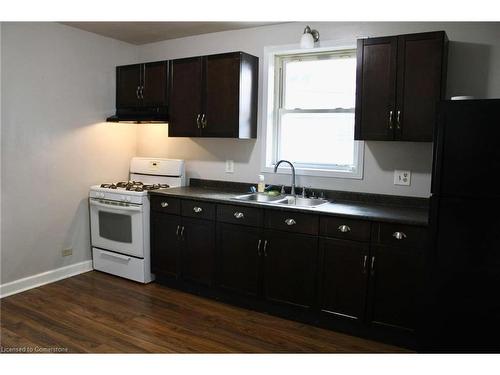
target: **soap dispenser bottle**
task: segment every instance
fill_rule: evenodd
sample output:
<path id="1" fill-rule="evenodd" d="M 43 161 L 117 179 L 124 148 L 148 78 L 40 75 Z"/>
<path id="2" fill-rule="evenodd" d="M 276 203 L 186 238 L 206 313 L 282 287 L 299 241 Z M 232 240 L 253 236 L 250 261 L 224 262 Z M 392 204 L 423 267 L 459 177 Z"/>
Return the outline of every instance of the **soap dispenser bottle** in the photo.
<path id="1" fill-rule="evenodd" d="M 257 188 L 257 190 L 259 193 L 263 193 L 265 190 L 265 188 L 264 175 L 259 175 L 259 180 Z"/>

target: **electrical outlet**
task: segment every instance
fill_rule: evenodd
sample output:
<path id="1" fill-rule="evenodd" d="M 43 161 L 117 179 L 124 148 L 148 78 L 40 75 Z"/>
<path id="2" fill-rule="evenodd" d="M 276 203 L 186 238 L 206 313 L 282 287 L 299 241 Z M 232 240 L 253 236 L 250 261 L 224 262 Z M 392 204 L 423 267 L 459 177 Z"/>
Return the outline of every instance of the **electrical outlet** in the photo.
<path id="1" fill-rule="evenodd" d="M 64 257 L 73 255 L 72 254 L 72 248 L 67 248 L 62 250 L 62 256 Z"/>
<path id="2" fill-rule="evenodd" d="M 227 173 L 234 173 L 234 161 L 232 160 L 226 160 L 225 171 Z"/>
<path id="3" fill-rule="evenodd" d="M 400 185 L 409 186 L 411 182 L 411 171 L 399 170 L 395 170 L 394 173 L 394 184 L 396 185 Z"/>

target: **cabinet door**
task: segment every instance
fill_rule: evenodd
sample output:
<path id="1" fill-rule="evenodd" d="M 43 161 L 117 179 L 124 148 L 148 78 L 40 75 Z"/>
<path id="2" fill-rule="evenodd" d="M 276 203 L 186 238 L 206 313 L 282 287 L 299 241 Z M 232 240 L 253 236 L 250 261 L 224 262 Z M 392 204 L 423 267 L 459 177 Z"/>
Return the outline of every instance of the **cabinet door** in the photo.
<path id="1" fill-rule="evenodd" d="M 332 239 L 320 239 L 321 256 L 320 293 L 320 307 L 322 311 L 339 315 L 354 319 L 362 320 L 364 313 L 368 275 L 368 258 L 369 248 L 368 244 L 358 242 Z"/>
<path id="2" fill-rule="evenodd" d="M 142 64 L 134 64 L 136 65 L 118 66 L 116 69 L 116 108 L 120 109 L 125 108 L 132 108 L 140 106 L 141 102 L 139 98 L 139 90 L 141 83 L 141 74 Z"/>
<path id="3" fill-rule="evenodd" d="M 202 112 L 202 57 L 174 60 L 171 65 L 169 105 L 170 116 L 169 125 L 169 136 L 174 137 L 192 137 L 199 136 L 200 132 L 200 119 Z"/>
<path id="4" fill-rule="evenodd" d="M 218 273 L 218 284 L 220 287 L 246 294 L 257 296 L 259 289 L 259 265 L 261 258 L 263 241 L 261 228 L 257 228 L 238 225 L 220 223 L 218 229 Z"/>
<path id="5" fill-rule="evenodd" d="M 264 286 L 265 297 L 269 300 L 305 307 L 311 307 L 315 301 L 316 295 L 316 275 L 318 255 L 318 242 L 317 237 L 272 230 L 267 230 L 264 237 L 266 242 L 263 247 L 264 261 L 265 265 Z"/>
<path id="6" fill-rule="evenodd" d="M 239 119 L 240 59 L 239 54 L 225 54 L 221 55 L 206 56 L 206 80 L 205 115 L 202 133 L 203 137 L 238 137 L 239 125 Z"/>
<path id="7" fill-rule="evenodd" d="M 396 89 L 397 37 L 385 37 L 358 40 L 357 59 L 356 102 L 355 133 L 355 140 L 392 140 L 394 136 L 394 124 Z"/>
<path id="8" fill-rule="evenodd" d="M 396 139 L 406 141 L 432 141 L 433 130 L 436 119 L 437 105 L 444 95 L 444 73 L 443 69 L 445 48 L 445 37 L 444 32 L 435 32 L 433 33 L 426 33 L 403 35 L 398 37 L 398 67 L 397 102 L 395 120 Z"/>
<path id="9" fill-rule="evenodd" d="M 181 255 L 182 267 L 182 277 L 187 280 L 211 286 L 213 278 L 213 270 L 215 247 L 215 223 L 211 221 L 195 219 L 183 218 L 182 243 Z"/>
<path id="10" fill-rule="evenodd" d="M 178 235 L 180 230 L 181 222 L 180 216 L 152 212 L 151 217 L 151 264 L 152 272 L 164 276 L 178 278 L 180 274 L 180 243 Z"/>
<path id="11" fill-rule="evenodd" d="M 419 281 L 421 277 L 422 267 L 422 258 L 419 250 L 411 247 L 398 247 L 386 245 L 372 245 L 370 262 L 370 282 L 368 320 L 375 325 L 389 326 L 411 330 L 415 328 L 417 305 L 417 297 Z"/>
<path id="12" fill-rule="evenodd" d="M 142 93 L 143 97 L 143 105 L 149 107 L 167 106 L 167 85 L 168 61 L 159 61 L 161 62 L 145 63 L 143 69 L 143 77 L 142 81 L 143 89 Z"/>

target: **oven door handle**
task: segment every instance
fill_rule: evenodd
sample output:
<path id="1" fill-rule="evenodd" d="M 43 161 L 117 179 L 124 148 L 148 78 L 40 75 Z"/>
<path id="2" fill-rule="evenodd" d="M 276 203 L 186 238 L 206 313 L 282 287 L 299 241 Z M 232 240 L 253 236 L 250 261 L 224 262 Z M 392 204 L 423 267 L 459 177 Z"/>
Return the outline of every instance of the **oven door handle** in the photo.
<path id="1" fill-rule="evenodd" d="M 128 211 L 141 212 L 143 207 L 139 206 L 122 206 L 109 204 L 101 203 L 95 200 L 91 199 L 90 201 L 90 205 L 100 207 L 117 211 Z"/>

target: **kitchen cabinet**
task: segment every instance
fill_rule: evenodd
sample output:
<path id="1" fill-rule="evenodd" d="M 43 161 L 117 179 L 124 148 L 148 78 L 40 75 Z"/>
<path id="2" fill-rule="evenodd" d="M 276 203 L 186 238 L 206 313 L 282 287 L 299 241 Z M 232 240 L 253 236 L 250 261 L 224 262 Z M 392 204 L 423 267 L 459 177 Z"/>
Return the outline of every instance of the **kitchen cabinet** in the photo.
<path id="1" fill-rule="evenodd" d="M 217 268 L 217 282 L 218 286 L 224 289 L 247 295 L 256 296 L 260 293 L 261 260 L 263 240 L 262 231 L 260 228 L 232 224 L 220 223 L 218 227 Z"/>
<path id="2" fill-rule="evenodd" d="M 399 329 L 414 330 L 417 323 L 418 300 L 422 281 L 423 263 L 423 256 L 422 252 L 427 240 L 427 232 L 425 228 L 398 225 L 378 224 L 376 227 L 369 260 L 370 280 L 369 284 L 367 320 L 373 325 L 394 327 Z"/>
<path id="3" fill-rule="evenodd" d="M 173 60 L 170 75 L 170 105 L 169 136 L 176 137 L 209 137 L 232 138 L 256 138 L 257 107 L 258 58 L 242 52 L 229 53 Z"/>
<path id="4" fill-rule="evenodd" d="M 364 317 L 364 313 L 368 278 L 369 254 L 369 245 L 361 242 L 324 238 L 323 237 L 320 241 L 321 266 L 320 273 L 320 308 L 323 312 L 354 320 L 362 321 Z"/>
<path id="5" fill-rule="evenodd" d="M 182 277 L 183 279 L 207 285 L 211 285 L 213 281 L 215 244 L 215 225 L 212 221 L 187 218 L 183 217 L 182 223 L 181 236 L 182 246 L 181 251 Z"/>
<path id="6" fill-rule="evenodd" d="M 176 279 L 180 277 L 180 262 L 181 244 L 179 233 L 182 225 L 180 216 L 165 214 L 159 214 L 155 213 L 151 215 L 151 266 L 152 272 Z"/>
<path id="7" fill-rule="evenodd" d="M 427 239 L 427 227 L 375 222 L 354 218 L 337 217 L 314 212 L 300 212 L 256 206 L 240 205 L 236 203 L 216 203 L 189 197 L 182 198 L 153 194 L 151 198 L 152 266 L 160 283 L 191 291 L 194 285 L 204 289 L 195 289 L 198 293 L 272 313 L 307 320 L 311 324 L 342 325 L 342 329 L 369 337 L 381 337 L 413 334 L 417 326 L 421 281 L 423 270 L 423 252 Z"/>
<path id="8" fill-rule="evenodd" d="M 161 278 L 180 279 L 204 285 L 209 285 L 213 284 L 215 248 L 215 223 L 211 220 L 207 220 L 189 217 L 186 213 L 186 209 L 193 201 L 181 201 L 177 199 L 153 197 L 151 201 L 151 259 L 153 272 Z M 194 206 L 197 212 L 202 204 Z M 181 206 L 185 208 L 181 212 Z M 183 212 L 184 217 L 179 215 Z M 176 215 L 170 214 L 176 212 Z"/>
<path id="9" fill-rule="evenodd" d="M 265 267 L 264 282 L 264 295 L 266 299 L 277 302 L 308 308 L 313 306 L 316 296 L 316 271 L 318 255 L 318 241 L 317 237 L 274 230 L 266 230 L 264 235 L 265 239 L 263 246 L 263 251 Z"/>
<path id="10" fill-rule="evenodd" d="M 444 31 L 364 39 L 358 40 L 357 53 L 356 103 L 355 126 L 355 140 L 401 141 L 420 141 L 431 142 L 437 110 L 437 103 L 444 98 L 446 83 L 447 53 L 447 37 Z"/>
<path id="11" fill-rule="evenodd" d="M 116 109 L 126 109 L 142 107 L 167 107 L 167 93 L 168 87 L 167 83 L 168 73 L 168 61 L 160 61 L 150 63 L 119 66 L 116 69 Z"/>
<path id="12" fill-rule="evenodd" d="M 170 89 L 171 93 L 169 105 L 170 109 L 169 126 L 168 132 L 170 137 L 195 137 L 200 135 L 200 123 L 202 111 L 202 57 L 179 59 L 172 61 L 172 67 L 170 77 Z"/>

